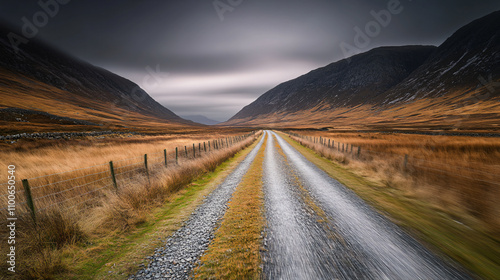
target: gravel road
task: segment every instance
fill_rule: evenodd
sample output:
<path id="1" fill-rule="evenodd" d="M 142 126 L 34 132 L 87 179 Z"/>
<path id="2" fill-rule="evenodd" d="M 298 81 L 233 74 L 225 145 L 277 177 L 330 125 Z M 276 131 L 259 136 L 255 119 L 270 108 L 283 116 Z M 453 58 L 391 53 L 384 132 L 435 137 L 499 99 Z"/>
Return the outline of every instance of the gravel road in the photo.
<path id="1" fill-rule="evenodd" d="M 217 227 L 227 208 L 227 204 L 232 194 L 244 175 L 248 170 L 258 151 L 262 145 L 264 137 L 263 137 L 257 145 L 236 168 L 204 201 L 191 215 L 187 222 L 181 228 L 168 238 L 165 246 L 156 249 L 153 256 L 148 257 L 149 261 L 147 268 L 140 270 L 136 275 L 128 277 L 131 279 L 188 279 L 190 273 L 203 253 L 207 249 Z"/>
<path id="2" fill-rule="evenodd" d="M 469 275 L 438 258 L 391 222 L 376 212 L 352 192 L 306 159 L 293 147 L 275 133 L 271 132 L 281 148 L 282 153 L 273 144 L 272 139 L 268 139 L 264 168 L 264 183 L 266 215 L 268 222 L 265 243 L 267 251 L 264 255 L 264 278 L 269 279 L 472 279 Z"/>
<path id="3" fill-rule="evenodd" d="M 262 145 L 266 135 L 268 135 L 263 168 L 263 180 L 265 215 L 267 222 L 264 236 L 263 267 L 263 279 L 463 279 L 473 279 L 465 270 L 436 256 L 390 221 L 379 214 L 351 191 L 328 175 L 309 161 L 276 133 L 267 131 L 257 145 L 238 166 L 205 200 L 202 205 L 195 210 L 183 227 L 169 237 L 165 245 L 156 249 L 156 253 L 149 257 L 150 263 L 147 267 L 128 279 L 187 279 L 201 256 L 207 248 L 227 208 L 227 204 L 232 194 L 251 164 Z"/>

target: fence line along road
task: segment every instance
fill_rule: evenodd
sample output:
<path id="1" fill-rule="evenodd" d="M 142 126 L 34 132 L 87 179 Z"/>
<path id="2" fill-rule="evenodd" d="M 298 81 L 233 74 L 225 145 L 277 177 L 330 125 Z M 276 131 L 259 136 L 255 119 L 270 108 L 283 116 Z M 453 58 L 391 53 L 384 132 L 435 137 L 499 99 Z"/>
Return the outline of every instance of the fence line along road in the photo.
<path id="1" fill-rule="evenodd" d="M 484 170 L 480 170 L 472 168 L 445 163 L 434 161 L 424 159 L 415 157 L 411 157 L 407 154 L 402 155 L 400 154 L 377 151 L 370 150 L 366 149 L 362 149 L 361 146 L 355 146 L 352 144 L 347 143 L 343 143 L 326 138 L 302 135 L 295 133 L 289 133 L 285 133 L 287 134 L 301 139 L 304 141 L 308 141 L 312 144 L 319 144 L 334 150 L 340 151 L 346 154 L 351 154 L 358 157 L 365 153 L 376 154 L 380 155 L 398 157 L 402 157 L 407 164 L 410 160 L 413 161 L 419 161 L 438 165 L 445 166 L 457 169 L 462 169 L 483 175 L 500 176 L 500 174 L 485 172 Z M 448 172 L 447 170 L 436 168 L 433 169 Z M 488 182 L 494 184 L 499 184 L 499 182 Z M 327 143 L 331 140 L 332 145 L 331 146 Z M 343 149 L 344 145 L 346 145 L 346 150 Z M 334 142 L 337 146 L 333 146 Z M 354 146 L 354 152 L 352 151 Z"/>
<path id="2" fill-rule="evenodd" d="M 164 149 L 160 152 L 113 161 L 106 163 L 50 174 L 15 181 L 16 189 L 15 201 L 17 214 L 29 212 L 36 224 L 37 212 L 44 211 L 53 207 L 63 207 L 63 209 L 70 209 L 106 195 L 102 191 L 113 186 L 115 191 L 119 191 L 120 183 L 133 178 L 139 174 L 144 174 L 148 181 L 152 170 L 156 171 L 162 167 L 164 171 L 169 168 L 181 165 L 183 161 L 188 161 L 199 158 L 213 152 L 231 147 L 253 136 L 256 131 L 247 134 L 199 142 L 178 146 L 171 150 Z M 0 209 L 1 213 L 9 210 L 8 206 L 9 195 L 0 195 L 0 203 L 6 207 Z M 185 153 L 179 153 L 179 147 L 182 147 Z"/>

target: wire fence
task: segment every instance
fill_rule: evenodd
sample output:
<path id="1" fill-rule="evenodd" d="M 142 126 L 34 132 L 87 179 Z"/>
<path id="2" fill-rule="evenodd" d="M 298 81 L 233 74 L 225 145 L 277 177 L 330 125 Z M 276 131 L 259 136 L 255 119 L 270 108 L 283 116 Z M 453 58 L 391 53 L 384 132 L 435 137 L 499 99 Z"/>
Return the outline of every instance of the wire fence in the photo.
<path id="1" fill-rule="evenodd" d="M 339 159 L 347 158 L 351 161 L 357 161 L 370 164 L 373 169 L 378 169 L 383 173 L 383 169 L 380 165 L 384 163 L 386 167 L 386 172 L 391 173 L 386 177 L 394 177 L 396 173 L 412 182 L 413 193 L 426 193 L 429 200 L 439 204 L 444 207 L 452 203 L 461 207 L 485 222 L 499 221 L 500 211 L 500 172 L 490 172 L 473 167 L 460 165 L 448 162 L 441 162 L 413 156 L 382 151 L 371 150 L 348 143 L 343 143 L 330 138 L 309 136 L 290 132 L 285 132 L 302 145 L 318 150 L 323 150 L 324 155 Z M 429 191 L 430 187 L 434 190 Z"/>
<path id="2" fill-rule="evenodd" d="M 38 213 L 54 208 L 65 209 L 85 209 L 99 205 L 101 198 L 106 197 L 110 191 L 119 192 L 120 186 L 140 175 L 148 178 L 153 174 L 180 166 L 184 163 L 203 157 L 211 153 L 231 147 L 254 135 L 255 131 L 247 134 L 178 146 L 171 150 L 164 149 L 158 152 L 109 162 L 68 171 L 19 180 L 12 182 L 1 183 L 0 186 L 11 186 L 16 192 L 0 194 L 0 203 L 3 207 L 0 212 L 8 217 L 12 215 L 11 211 L 15 211 L 16 215 L 21 215 L 25 213 L 30 213 L 35 221 Z"/>

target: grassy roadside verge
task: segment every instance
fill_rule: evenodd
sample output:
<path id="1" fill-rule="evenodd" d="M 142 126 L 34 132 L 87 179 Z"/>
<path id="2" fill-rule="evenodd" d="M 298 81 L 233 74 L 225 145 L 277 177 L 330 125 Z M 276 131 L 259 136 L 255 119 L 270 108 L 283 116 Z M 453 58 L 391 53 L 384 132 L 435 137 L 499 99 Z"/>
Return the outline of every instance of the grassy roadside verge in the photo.
<path id="1" fill-rule="evenodd" d="M 265 138 L 263 144 L 250 168 L 233 194 L 229 207 L 223 218 L 220 228 L 216 231 L 215 236 L 208 249 L 201 259 L 201 263 L 193 272 L 195 279 L 260 279 L 261 273 L 261 258 L 260 254 L 261 242 L 261 235 L 264 224 L 263 212 L 262 168 L 266 143 Z"/>
<path id="2" fill-rule="evenodd" d="M 57 279 L 126 279 L 128 275 L 138 270 L 140 265 L 146 264 L 145 257 L 151 255 L 157 247 L 161 246 L 163 240 L 180 227 L 183 221 L 187 219 L 197 206 L 201 204 L 205 196 L 215 189 L 234 169 L 256 145 L 258 141 L 254 143 L 220 165 L 212 172 L 206 173 L 183 188 L 170 197 L 162 207 L 158 208 L 146 217 L 144 222 L 133 230 L 125 233 L 119 232 L 112 233 L 106 237 L 92 240 L 92 243 L 66 248 L 63 260 L 69 269 L 64 273 L 59 275 Z"/>
<path id="3" fill-rule="evenodd" d="M 284 134 L 280 134 L 283 138 L 306 157 L 310 161 L 340 182 L 354 191 L 363 199 L 397 224 L 404 228 L 417 238 L 426 244 L 434 251 L 442 255 L 444 254 L 452 258 L 474 273 L 485 279 L 497 279 L 500 275 L 500 241 L 484 233 L 456 222 L 447 214 L 432 207 L 424 201 L 405 196 L 397 190 L 385 188 L 380 182 L 375 182 L 355 174 L 349 170 L 334 162 L 322 157 L 312 150 L 301 145 Z"/>

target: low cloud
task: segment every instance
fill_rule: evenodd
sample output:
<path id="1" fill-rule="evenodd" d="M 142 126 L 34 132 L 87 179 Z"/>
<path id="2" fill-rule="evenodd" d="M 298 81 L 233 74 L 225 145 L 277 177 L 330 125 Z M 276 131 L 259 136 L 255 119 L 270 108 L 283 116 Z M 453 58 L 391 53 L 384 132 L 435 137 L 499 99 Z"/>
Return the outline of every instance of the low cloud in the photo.
<path id="1" fill-rule="evenodd" d="M 280 61 L 263 68 L 251 68 L 246 71 L 208 73 L 169 73 L 159 67 L 162 73 L 160 78 L 153 83 L 141 82 L 149 74 L 146 69 L 141 71 L 114 69 L 114 72 L 134 80 L 156 100 L 179 115 L 196 114 L 202 114 L 218 120 L 226 120 L 235 114 L 242 108 L 279 83 L 283 81 L 289 80 L 301 75 L 306 71 L 311 70 L 318 66 L 308 62 L 302 62 Z"/>

